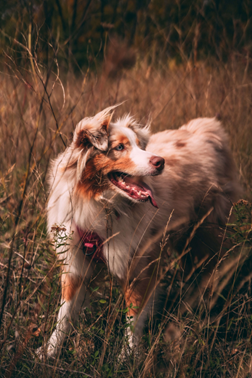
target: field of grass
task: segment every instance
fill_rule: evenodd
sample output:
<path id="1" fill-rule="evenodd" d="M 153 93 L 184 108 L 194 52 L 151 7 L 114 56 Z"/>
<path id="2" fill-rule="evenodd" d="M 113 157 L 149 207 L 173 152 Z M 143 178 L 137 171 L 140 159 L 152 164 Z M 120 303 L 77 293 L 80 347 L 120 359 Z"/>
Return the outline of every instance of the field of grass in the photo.
<path id="1" fill-rule="evenodd" d="M 218 61 L 198 62 L 194 67 L 189 60 L 178 66 L 173 60 L 156 66 L 148 65 L 144 59 L 137 59 L 136 65 L 130 70 L 118 72 L 117 76 L 112 78 L 106 65 L 97 73 L 88 71 L 78 75 L 62 73 L 56 62 L 47 73 L 28 56 L 26 64 L 19 67 L 7 55 L 0 79 L 0 230 L 0 377 L 7 377 L 80 377 L 250 377 L 252 370 L 252 348 L 251 333 L 252 329 L 251 292 L 251 238 L 252 208 L 250 204 L 252 197 L 252 79 L 251 60 L 247 57 L 232 55 L 226 64 Z M 90 282 L 91 302 L 89 308 L 82 310 L 79 320 L 57 359 L 41 361 L 34 357 L 34 351 L 46 341 L 55 325 L 60 299 L 60 265 L 57 261 L 53 247 L 47 239 L 45 205 L 47 198 L 46 178 L 49 161 L 65 148 L 71 139 L 71 134 L 77 122 L 85 116 L 92 116 L 105 107 L 122 102 L 114 117 L 130 112 L 142 124 L 152 118 L 152 132 L 179 127 L 193 118 L 219 115 L 230 138 L 230 143 L 244 190 L 244 201 L 235 206 L 236 223 L 233 227 L 232 239 L 242 250 L 242 257 L 235 265 L 227 259 L 227 264 L 214 306 L 208 311 L 203 302 L 182 316 L 179 310 L 183 295 L 176 305 L 148 320 L 139 353 L 122 360 L 118 357 L 122 348 L 124 329 L 128 326 L 125 319 L 126 311 L 120 288 L 116 280 L 104 268 L 100 280 L 96 278 Z M 180 287 L 180 282 L 171 283 L 169 273 L 163 283 Z"/>

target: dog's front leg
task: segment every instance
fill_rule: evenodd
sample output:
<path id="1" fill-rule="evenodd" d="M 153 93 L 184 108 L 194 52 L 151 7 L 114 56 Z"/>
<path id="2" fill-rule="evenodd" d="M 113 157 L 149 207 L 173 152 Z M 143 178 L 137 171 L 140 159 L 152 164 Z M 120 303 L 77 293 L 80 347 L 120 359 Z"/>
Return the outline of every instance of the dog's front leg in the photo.
<path id="1" fill-rule="evenodd" d="M 38 349 L 36 354 L 40 357 L 47 354 L 47 357 L 55 357 L 60 350 L 65 339 L 71 329 L 71 324 L 76 320 L 82 305 L 84 301 L 88 301 L 88 293 L 86 290 L 86 286 L 83 277 L 79 275 L 75 272 L 71 271 L 71 266 L 67 272 L 63 272 L 61 277 L 62 289 L 61 306 L 58 315 L 56 329 L 55 329 L 46 345 L 43 346 Z"/>
<path id="2" fill-rule="evenodd" d="M 153 278 L 149 278 L 145 277 L 137 282 L 133 287 L 130 284 L 125 291 L 125 299 L 126 305 L 128 309 L 127 315 L 129 326 L 126 333 L 128 345 L 131 349 L 135 348 L 138 344 L 142 336 L 145 323 L 147 317 L 151 312 L 154 307 L 155 302 L 157 293 L 156 284 L 156 280 Z"/>

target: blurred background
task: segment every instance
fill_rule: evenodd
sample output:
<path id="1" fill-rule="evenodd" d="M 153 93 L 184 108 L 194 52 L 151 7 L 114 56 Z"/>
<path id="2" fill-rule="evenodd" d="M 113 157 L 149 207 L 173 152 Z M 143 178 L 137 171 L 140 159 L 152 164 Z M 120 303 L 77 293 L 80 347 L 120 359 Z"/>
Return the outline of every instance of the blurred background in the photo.
<path id="1" fill-rule="evenodd" d="M 62 69 L 77 72 L 86 68 L 99 70 L 98 64 L 107 56 L 109 40 L 116 38 L 118 45 L 114 46 L 114 57 L 114 64 L 129 66 L 133 65 L 136 59 L 146 58 L 149 64 L 157 65 L 161 62 L 179 64 L 190 59 L 195 62 L 212 58 L 226 61 L 233 58 L 234 53 L 242 59 L 247 59 L 251 53 L 252 26 L 251 21 L 252 13 L 251 2 L 247 0 L 168 0 L 164 1 L 134 0 L 48 0 L 40 1 L 32 0 L 6 1 L 2 0 L 0 26 L 2 31 L 1 38 L 1 50 L 8 48 L 15 50 L 13 58 L 21 65 L 23 50 L 10 37 L 23 44 L 26 40 L 30 28 L 32 43 L 32 54 L 36 55 L 37 61 L 47 67 L 56 55 Z M 123 53 L 126 46 L 133 50 Z"/>

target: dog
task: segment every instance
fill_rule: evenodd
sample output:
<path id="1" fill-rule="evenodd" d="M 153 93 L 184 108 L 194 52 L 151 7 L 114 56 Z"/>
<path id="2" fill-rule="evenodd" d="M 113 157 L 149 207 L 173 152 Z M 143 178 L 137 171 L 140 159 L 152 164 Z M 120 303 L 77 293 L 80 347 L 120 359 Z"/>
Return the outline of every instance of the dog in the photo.
<path id="1" fill-rule="evenodd" d="M 112 123 L 112 116 L 116 106 L 111 106 L 92 117 L 81 120 L 76 126 L 71 145 L 51 163 L 49 183 L 50 189 L 47 208 L 48 220 L 48 231 L 54 241 L 59 258 L 64 261 L 61 279 L 62 298 L 56 327 L 47 344 L 39 349 L 37 354 L 53 357 L 59 352 L 63 342 L 79 312 L 82 304 L 88 301 L 88 294 L 86 284 L 98 262 L 106 263 L 110 272 L 116 276 L 122 285 L 129 317 L 133 325 L 127 335 L 128 343 L 131 348 L 138 344 L 142 334 L 145 321 L 154 301 L 158 300 L 159 290 L 157 274 L 160 269 L 160 247 L 165 232 L 166 236 L 167 249 L 176 251 L 180 256 L 185 276 L 189 277 L 195 266 L 196 262 L 203 258 L 211 260 L 207 267 L 210 272 L 219 257 L 219 253 L 225 227 L 233 202 L 237 200 L 240 192 L 235 166 L 228 144 L 228 138 L 218 118 L 197 118 L 176 130 L 168 130 L 150 135 L 150 124 L 141 127 L 129 114 Z M 185 250 L 189 246 L 190 258 L 185 259 Z M 65 244 L 56 240 L 66 240 Z"/>

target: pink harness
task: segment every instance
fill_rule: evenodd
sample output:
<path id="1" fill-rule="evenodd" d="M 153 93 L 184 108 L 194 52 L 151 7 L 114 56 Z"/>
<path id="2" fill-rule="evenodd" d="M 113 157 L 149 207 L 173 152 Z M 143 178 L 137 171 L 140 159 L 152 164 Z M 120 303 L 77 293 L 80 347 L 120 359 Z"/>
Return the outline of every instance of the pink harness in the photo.
<path id="1" fill-rule="evenodd" d="M 77 230 L 83 245 L 83 252 L 85 256 L 87 256 L 91 257 L 91 260 L 96 262 L 99 263 L 104 263 L 106 262 L 105 258 L 103 254 L 103 241 L 99 236 L 98 234 L 91 232 L 81 230 L 76 224 L 76 226 Z"/>

